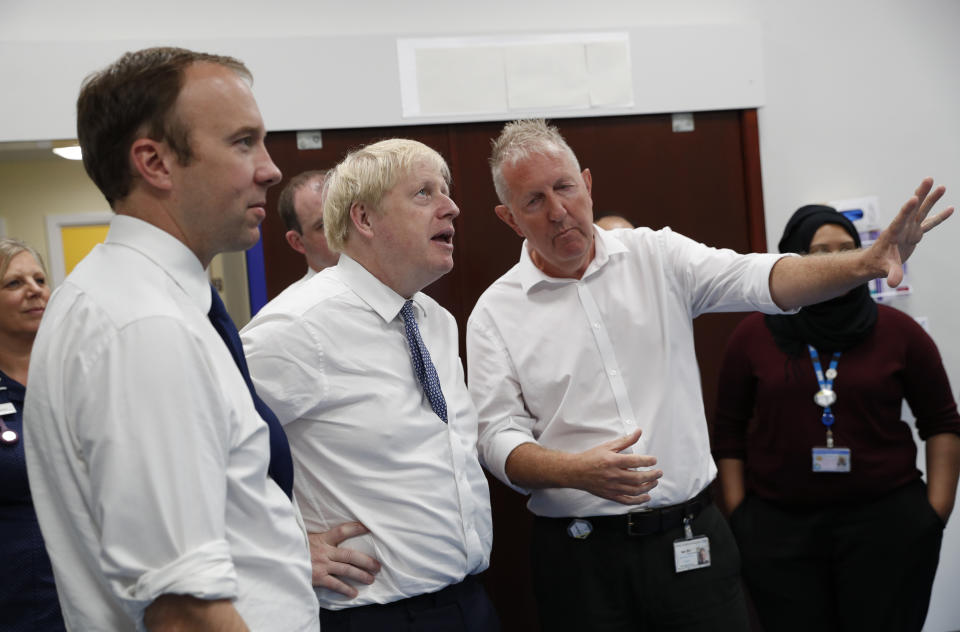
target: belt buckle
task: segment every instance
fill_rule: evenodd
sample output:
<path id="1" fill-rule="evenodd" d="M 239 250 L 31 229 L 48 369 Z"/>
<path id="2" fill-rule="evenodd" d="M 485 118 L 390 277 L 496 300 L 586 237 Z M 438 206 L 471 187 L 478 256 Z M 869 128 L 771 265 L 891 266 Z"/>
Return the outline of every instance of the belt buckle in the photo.
<path id="1" fill-rule="evenodd" d="M 660 530 L 660 513 L 656 510 L 642 510 L 627 513 L 627 534 L 630 536 L 641 536 L 650 535 L 656 533 Z"/>

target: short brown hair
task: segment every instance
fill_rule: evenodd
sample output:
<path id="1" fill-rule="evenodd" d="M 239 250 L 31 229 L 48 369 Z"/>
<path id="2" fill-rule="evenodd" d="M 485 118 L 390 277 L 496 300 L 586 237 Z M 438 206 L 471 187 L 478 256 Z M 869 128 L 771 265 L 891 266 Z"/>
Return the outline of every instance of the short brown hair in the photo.
<path id="1" fill-rule="evenodd" d="M 309 170 L 295 176 L 283 187 L 278 200 L 278 211 L 287 231 L 292 230 L 302 235 L 303 231 L 301 224 L 297 215 L 294 202 L 297 191 L 315 179 L 321 179 L 321 184 L 327 174 L 327 170 Z"/>
<path id="2" fill-rule="evenodd" d="M 219 64 L 232 70 L 247 80 L 251 80 L 251 74 L 244 64 L 235 58 L 198 52 L 172 47 L 157 47 L 126 53 L 109 66 L 88 76 L 83 82 L 77 104 L 77 134 L 82 149 L 84 168 L 112 206 L 130 193 L 133 176 L 129 159 L 129 148 L 141 133 L 154 140 L 166 142 L 172 148 L 181 164 L 188 164 L 191 158 L 188 129 L 174 116 L 173 107 L 182 88 L 184 72 L 189 65 L 199 62 Z"/>

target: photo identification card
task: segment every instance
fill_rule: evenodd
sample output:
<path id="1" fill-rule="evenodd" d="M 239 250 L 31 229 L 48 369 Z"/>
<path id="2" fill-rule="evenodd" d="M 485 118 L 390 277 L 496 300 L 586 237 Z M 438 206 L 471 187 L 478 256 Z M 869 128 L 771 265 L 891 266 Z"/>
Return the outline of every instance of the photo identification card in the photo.
<path id="1" fill-rule="evenodd" d="M 837 473 L 847 473 L 851 471 L 851 452 L 849 448 L 838 448 L 816 447 L 812 449 L 812 469 L 814 472 Z"/>
<path id="2" fill-rule="evenodd" d="M 675 568 L 677 573 L 683 572 L 696 569 L 709 567 L 711 563 L 709 539 L 705 536 L 700 536 L 695 538 L 685 539 L 679 539 L 674 541 L 674 546 Z"/>

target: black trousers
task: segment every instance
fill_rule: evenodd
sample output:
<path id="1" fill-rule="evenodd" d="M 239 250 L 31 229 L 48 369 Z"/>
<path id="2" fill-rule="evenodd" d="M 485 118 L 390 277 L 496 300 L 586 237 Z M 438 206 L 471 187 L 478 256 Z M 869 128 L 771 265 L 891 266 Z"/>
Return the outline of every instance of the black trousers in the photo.
<path id="1" fill-rule="evenodd" d="M 540 518 L 535 519 L 532 548 L 534 584 L 543 631 L 602 632 L 676 631 L 730 632 L 747 631 L 749 626 L 739 575 L 740 568 L 739 555 L 732 532 L 713 503 L 706 506 L 692 522 L 694 536 L 707 535 L 710 540 L 712 563 L 711 567 L 675 573 L 673 541 L 683 537 L 682 526 L 656 534 L 641 536 L 628 536 L 626 527 L 596 530 L 583 540 L 572 539 L 566 532 L 566 521 Z"/>
<path id="2" fill-rule="evenodd" d="M 498 617 L 480 581 L 474 576 L 468 576 L 464 581 L 447 587 L 435 593 L 421 595 L 386 604 L 376 604 L 338 610 L 320 610 L 321 631 L 326 632 L 499 632 L 500 626 Z"/>
<path id="3" fill-rule="evenodd" d="M 731 515 L 731 524 L 742 551 L 745 579 L 766 632 L 801 630 L 823 632 L 860 630 L 901 632 L 920 631 L 925 620 L 938 560 L 944 524 L 928 502 L 924 483 L 917 481 L 877 500 L 832 508 L 798 511 L 785 509 L 750 495 Z"/>

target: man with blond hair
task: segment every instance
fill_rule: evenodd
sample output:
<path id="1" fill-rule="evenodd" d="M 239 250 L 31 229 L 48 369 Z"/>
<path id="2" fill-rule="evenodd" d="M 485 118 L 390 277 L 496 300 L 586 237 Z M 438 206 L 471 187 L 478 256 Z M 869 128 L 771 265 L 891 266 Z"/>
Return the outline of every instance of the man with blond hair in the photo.
<path id="1" fill-rule="evenodd" d="M 245 381 L 243 360 L 232 355 L 229 338 L 237 334 L 205 271 L 216 253 L 247 249 L 257 242 L 268 188 L 281 178 L 264 145 L 265 127 L 251 90 L 249 70 L 236 59 L 167 47 L 131 52 L 85 80 L 77 103 L 78 131 L 85 168 L 115 212 L 106 240 L 77 265 L 49 302 L 33 348 L 25 410 L 28 422 L 25 442 L 31 489 L 52 566 L 68 630 L 273 630 L 317 632 L 317 605 L 311 586 L 308 544 L 289 494 L 294 470 L 283 430 Z"/>
<path id="2" fill-rule="evenodd" d="M 322 170 L 311 170 L 296 174 L 283 188 L 278 199 L 278 212 L 286 228 L 285 239 L 291 248 L 304 256 L 308 269 L 302 278 L 290 285 L 287 289 L 298 287 L 322 269 L 336 265 L 339 254 L 330 250 L 325 236 L 323 214 L 323 189 L 327 172 Z"/>
<path id="3" fill-rule="evenodd" d="M 527 506 L 535 515 L 533 555 L 534 583 L 545 630 L 746 630 L 748 625 L 739 579 L 739 557 L 731 532 L 706 492 L 717 471 L 711 456 L 694 347 L 692 319 L 708 311 L 788 311 L 838 295 L 876 276 L 886 276 L 893 286 L 902 278 L 901 266 L 925 232 L 945 219 L 953 209 L 926 218 L 944 190 L 925 180 L 891 225 L 868 250 L 834 256 L 804 257 L 738 253 L 710 248 L 665 229 L 598 230 L 593 226 L 592 179 L 556 128 L 540 120 L 509 123 L 494 144 L 491 162 L 494 184 L 501 203 L 494 212 L 525 239 L 518 263 L 484 292 L 469 318 L 467 334 L 470 389 L 479 411 L 481 458 L 489 470 L 512 488 L 531 496 Z"/>
<path id="4" fill-rule="evenodd" d="M 392 138 L 350 153 L 328 176 L 324 215 L 328 243 L 342 255 L 337 266 L 321 271 L 296 292 L 283 294 L 261 311 L 241 333 L 256 388 L 276 412 L 290 437 L 295 466 L 295 493 L 311 536 L 323 632 L 417 630 L 444 632 L 497 630 L 499 623 L 476 574 L 488 567 L 492 533 L 488 488 L 476 454 L 477 425 L 475 409 L 467 391 L 458 352 L 457 325 L 450 314 L 420 290 L 453 269 L 453 221 L 460 212 L 449 196 L 450 173 L 440 154 L 416 141 Z M 349 538 L 349 548 L 337 546 Z"/>

